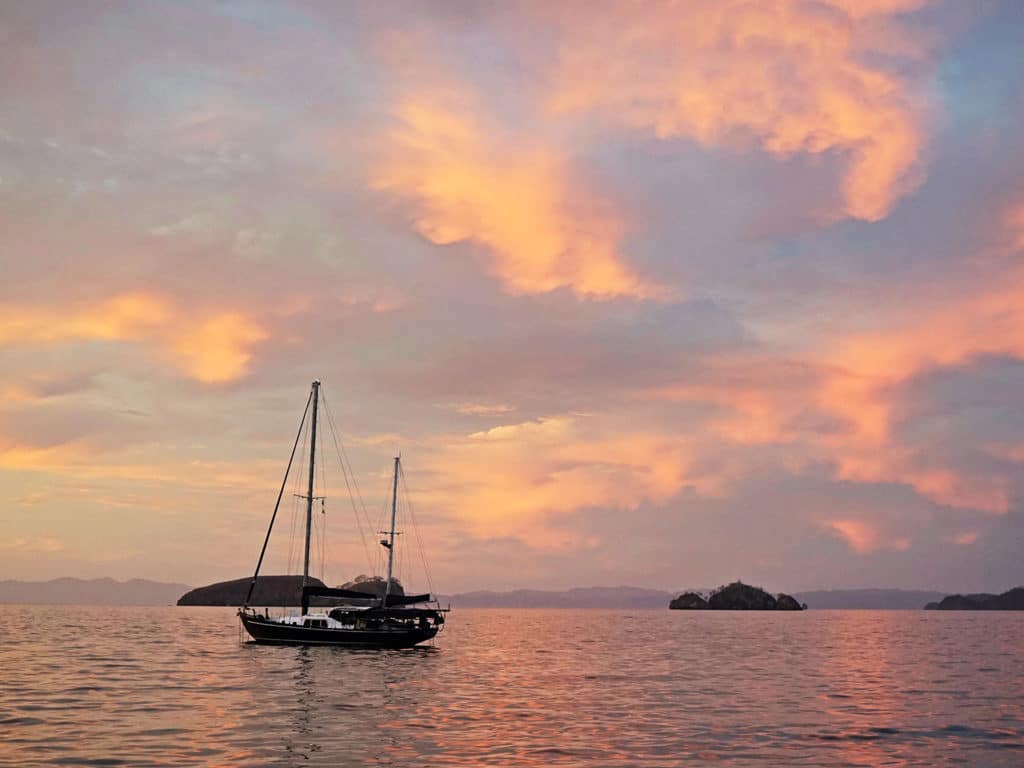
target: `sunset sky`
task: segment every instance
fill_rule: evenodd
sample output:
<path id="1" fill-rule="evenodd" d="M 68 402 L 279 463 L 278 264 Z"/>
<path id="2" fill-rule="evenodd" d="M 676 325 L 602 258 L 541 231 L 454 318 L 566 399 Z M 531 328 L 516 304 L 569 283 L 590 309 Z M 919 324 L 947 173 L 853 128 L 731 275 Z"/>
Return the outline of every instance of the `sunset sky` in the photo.
<path id="1" fill-rule="evenodd" d="M 1019 2 L 888 0 L 612 2 L 10 2 L 0 5 L 0 578 L 139 577 L 196 584 L 243 576 L 253 568 L 312 379 L 321 381 L 373 518 L 390 492 L 390 457 L 400 449 L 436 588 L 442 591 L 625 584 L 673 589 L 743 579 L 776 590 L 874 586 L 1001 591 L 1024 581 L 1024 10 Z M 343 486 L 331 485 L 327 581 L 338 582 L 370 569 Z M 284 569 L 292 503 L 288 501 L 269 569 Z"/>

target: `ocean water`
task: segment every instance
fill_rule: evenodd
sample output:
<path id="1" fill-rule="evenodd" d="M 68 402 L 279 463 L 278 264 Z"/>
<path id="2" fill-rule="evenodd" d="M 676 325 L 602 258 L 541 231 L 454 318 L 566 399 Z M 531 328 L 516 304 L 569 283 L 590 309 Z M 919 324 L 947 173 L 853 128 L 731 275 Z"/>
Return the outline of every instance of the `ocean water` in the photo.
<path id="1" fill-rule="evenodd" d="M 504 766 L 797 766 L 1024 765 L 1024 613 L 847 612 L 761 613 L 644 611 L 456 610 L 433 647 L 404 651 L 358 651 L 328 648 L 270 647 L 241 642 L 233 610 L 217 608 L 133 608 L 0 606 L 0 765 Z"/>

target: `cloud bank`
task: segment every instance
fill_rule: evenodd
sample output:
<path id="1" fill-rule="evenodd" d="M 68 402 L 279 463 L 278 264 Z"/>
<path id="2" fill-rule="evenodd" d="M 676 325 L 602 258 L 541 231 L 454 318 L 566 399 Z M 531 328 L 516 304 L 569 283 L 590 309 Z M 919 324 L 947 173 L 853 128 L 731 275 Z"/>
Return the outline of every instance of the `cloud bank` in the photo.
<path id="1" fill-rule="evenodd" d="M 689 2 L 631 5 L 517 3 L 498 7 L 187 6 L 164 2 L 127 10 L 83 3 L 57 13 L 33 5 L 4 9 L 0 65 L 0 528 L 5 577 L 113 576 L 201 582 L 236 577 L 251 568 L 310 380 L 322 379 L 370 512 L 385 508 L 390 456 L 402 450 L 437 585 L 444 590 L 630 583 L 665 588 L 708 585 L 740 577 L 796 589 L 873 586 L 1001 590 L 1020 580 L 1024 435 L 1024 240 L 1019 43 L 1024 23 L 1012 2 L 971 9 L 938 0 Z M 329 582 L 373 568 L 340 482 L 328 483 Z M 285 534 L 272 546 L 272 568 L 288 565 Z"/>

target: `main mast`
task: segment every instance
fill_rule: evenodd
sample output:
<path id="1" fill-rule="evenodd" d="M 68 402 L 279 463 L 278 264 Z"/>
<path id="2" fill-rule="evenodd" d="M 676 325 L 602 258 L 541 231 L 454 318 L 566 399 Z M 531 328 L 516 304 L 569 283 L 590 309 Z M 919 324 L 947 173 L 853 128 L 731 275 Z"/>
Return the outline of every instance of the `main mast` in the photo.
<path id="1" fill-rule="evenodd" d="M 308 485 L 304 557 L 303 580 L 302 584 L 303 588 L 307 587 L 309 576 L 310 544 L 312 521 L 312 511 L 314 496 L 315 459 L 317 424 L 319 381 L 313 381 L 312 386 L 312 403 L 311 440 Z M 304 596 L 303 601 L 304 613 L 306 608 Z"/>
<path id="2" fill-rule="evenodd" d="M 382 607 L 387 607 L 387 600 L 391 590 L 394 552 L 397 499 L 397 485 L 398 481 L 400 457 L 396 456 L 394 460 L 393 499 L 392 500 L 391 521 L 388 542 L 382 542 L 389 551 L 387 577 L 385 584 L 384 596 L 382 602 Z"/>

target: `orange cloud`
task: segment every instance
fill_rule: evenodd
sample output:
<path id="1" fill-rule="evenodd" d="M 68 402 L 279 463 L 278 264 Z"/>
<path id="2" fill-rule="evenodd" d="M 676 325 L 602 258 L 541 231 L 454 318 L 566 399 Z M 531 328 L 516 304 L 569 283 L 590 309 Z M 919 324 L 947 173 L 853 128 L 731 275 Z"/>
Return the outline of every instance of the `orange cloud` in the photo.
<path id="1" fill-rule="evenodd" d="M 900 470 L 900 476 L 920 494 L 937 502 L 958 508 L 978 510 L 1000 514 L 1008 511 L 1011 504 L 1011 491 L 1008 478 L 988 475 L 974 476 L 957 473 L 951 469 L 921 470 L 911 467 Z"/>
<path id="2" fill-rule="evenodd" d="M 0 468 L 7 470 L 26 470 L 30 471 L 45 470 L 63 466 L 69 462 L 82 455 L 82 445 L 75 443 L 68 443 L 56 446 L 42 447 L 26 446 L 7 442 L 0 446 Z"/>
<path id="3" fill-rule="evenodd" d="M 948 467 L 915 468 L 911 455 L 892 440 L 892 390 L 915 374 L 932 367 L 959 365 L 979 355 L 1003 354 L 1024 359 L 1024 271 L 1018 270 L 994 276 L 992 280 L 954 297 L 945 296 L 933 304 L 910 304 L 889 321 L 885 331 L 857 333 L 832 342 L 826 365 L 827 374 L 818 395 L 818 406 L 835 414 L 851 427 L 850 431 L 830 437 L 843 478 L 862 481 L 893 480 L 909 484 L 925 497 L 954 506 L 1004 513 L 1011 505 L 1007 480 L 990 477 L 960 477 Z"/>
<path id="4" fill-rule="evenodd" d="M 706 428 L 710 434 L 727 442 L 744 445 L 774 444 L 790 442 L 796 435 L 790 424 L 794 417 L 794 411 L 801 405 L 801 397 L 790 389 L 787 398 L 780 397 L 760 376 L 766 373 L 755 364 L 744 365 L 735 361 L 709 370 L 711 381 L 662 387 L 647 391 L 647 395 L 659 400 L 714 404 L 725 412 L 711 419 Z"/>
<path id="5" fill-rule="evenodd" d="M 994 457 L 1013 463 L 1024 463 L 1024 443 L 1019 444 L 993 443 L 985 446 L 984 451 Z"/>
<path id="6" fill-rule="evenodd" d="M 473 416 L 482 415 L 495 415 L 507 413 L 516 410 L 514 406 L 503 403 L 488 404 L 480 403 L 467 403 L 454 406 L 454 409 L 460 414 Z"/>
<path id="7" fill-rule="evenodd" d="M 973 544 L 978 539 L 978 532 L 974 531 L 966 531 L 952 537 L 952 541 L 958 545 L 965 546 Z"/>
<path id="8" fill-rule="evenodd" d="M 702 493 L 715 494 L 720 491 L 720 479 L 694 470 L 689 445 L 675 436 L 609 427 L 584 416 L 564 416 L 506 425 L 459 438 L 446 438 L 430 463 L 430 470 L 446 481 L 430 491 L 429 505 L 450 510 L 478 534 L 489 536 L 516 535 L 537 546 L 557 547 L 569 544 L 564 531 L 552 529 L 546 522 L 547 515 L 565 513 L 591 506 L 606 506 L 625 510 L 634 509 L 643 501 L 663 502 L 688 485 Z"/>
<path id="9" fill-rule="evenodd" d="M 23 555 L 31 553 L 36 554 L 44 553 L 50 554 L 63 551 L 66 547 L 63 541 L 54 537 L 46 536 L 30 536 L 26 537 L 16 537 L 8 539 L 0 538 L 0 551 L 16 552 Z"/>
<path id="10" fill-rule="evenodd" d="M 1006 228 L 1011 234 L 1011 248 L 1015 251 L 1024 251 L 1024 203 L 1011 209 L 1006 216 Z"/>
<path id="11" fill-rule="evenodd" d="M 917 170 L 924 140 L 923 109 L 904 80 L 872 65 L 868 53 L 922 58 L 922 50 L 887 27 L 895 15 L 923 5 L 923 0 L 811 3 L 789 0 L 756 3 L 715 0 L 692 0 L 641 6 L 608 4 L 581 23 L 578 7 L 553 6 L 564 34 L 550 109 L 556 115 L 596 112 L 631 127 L 650 131 L 659 138 L 689 138 L 705 146 L 723 146 L 747 137 L 772 155 L 839 153 L 846 158 L 841 188 L 845 214 L 872 221 L 883 218 L 899 198 L 914 189 L 921 179 Z"/>
<path id="12" fill-rule="evenodd" d="M 161 298 L 146 293 L 131 293 L 116 296 L 89 307 L 61 311 L 33 305 L 0 305 L 0 343 L 40 343 L 73 340 L 139 340 L 153 329 L 161 327 L 170 320 L 169 304 Z"/>
<path id="13" fill-rule="evenodd" d="M 0 402 L 6 401 L 15 402 L 29 402 L 35 399 L 35 395 L 30 389 L 14 384 L 0 384 Z"/>
<path id="14" fill-rule="evenodd" d="M 186 374 L 199 381 L 212 383 L 234 380 L 246 374 L 254 345 L 268 338 L 267 332 L 255 321 L 240 312 L 194 313 L 162 297 L 146 293 L 128 293 L 118 295 L 89 306 L 67 309 L 29 305 L 0 305 L 0 343 L 15 345 L 99 340 L 104 341 L 153 342 Z M 17 399 L 19 392 L 17 387 L 6 390 L 8 399 Z"/>
<path id="15" fill-rule="evenodd" d="M 1006 513 L 1015 501 L 1010 475 L 997 469 L 960 469 L 943 453 L 904 443 L 894 427 L 902 417 L 904 387 L 916 376 L 936 368 L 964 365 L 982 355 L 1004 355 L 1024 360 L 1024 267 L 988 258 L 974 277 L 963 275 L 950 285 L 940 281 L 890 307 L 879 305 L 873 311 L 880 330 L 846 331 L 815 339 L 801 366 L 755 359 L 709 360 L 696 380 L 642 392 L 645 398 L 711 404 L 717 409 L 695 438 L 717 440 L 733 445 L 784 445 L 783 463 L 799 470 L 809 460 L 834 462 L 838 479 L 861 483 L 900 483 L 927 499 L 943 505 L 998 514 Z M 992 443 L 978 446 L 978 451 L 1003 462 L 1019 462 L 1024 451 L 1014 443 Z M 1024 227 L 1009 215 L 1011 241 Z M 997 242 L 1009 242 L 998 232 Z"/>
<path id="16" fill-rule="evenodd" d="M 174 349 L 187 372 L 195 379 L 209 383 L 224 382 L 238 379 L 246 373 L 252 356 L 251 349 L 253 345 L 266 339 L 268 335 L 263 329 L 241 314 L 230 312 L 216 315 L 204 321 L 178 338 L 174 344 Z"/>
<path id="17" fill-rule="evenodd" d="M 909 548 L 911 542 L 906 538 L 896 538 L 888 540 L 884 540 L 877 526 L 870 521 L 859 519 L 839 519 L 826 521 L 825 526 L 836 532 L 844 539 L 851 549 L 859 554 L 866 554 L 883 548 L 903 551 Z"/>
<path id="18" fill-rule="evenodd" d="M 474 242 L 492 255 L 491 269 L 511 294 L 545 293 L 565 286 L 581 297 L 603 298 L 621 296 L 642 298 L 656 295 L 658 290 L 639 279 L 624 263 L 617 248 L 626 227 L 618 214 L 594 199 L 572 178 L 564 160 L 565 152 L 534 140 L 501 140 L 494 130 L 486 130 L 473 118 L 471 108 L 448 108 L 426 97 L 405 101 L 396 111 L 402 127 L 392 132 L 371 177 L 372 187 L 392 193 L 413 203 L 416 229 L 434 244 L 443 245 L 459 242 Z"/>
<path id="19" fill-rule="evenodd" d="M 111 482 L 123 483 L 135 492 L 145 486 L 174 486 L 181 492 L 173 504 L 180 504 L 182 494 L 203 490 L 266 493 L 273 484 L 272 478 L 281 471 L 280 460 L 249 457 L 244 461 L 215 461 L 169 458 L 158 449 L 156 454 L 146 455 L 139 446 L 102 446 L 83 439 L 43 448 L 6 441 L 0 435 L 0 470 L 14 472 L 49 473 L 62 480 L 73 482 L 78 497 L 102 495 Z M 164 498 L 174 498 L 162 493 L 147 497 L 146 504 L 161 505 Z M 336 491 L 339 497 L 345 491 Z"/>

